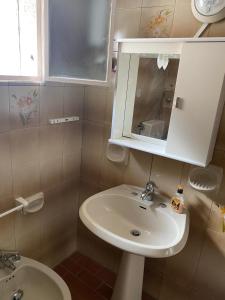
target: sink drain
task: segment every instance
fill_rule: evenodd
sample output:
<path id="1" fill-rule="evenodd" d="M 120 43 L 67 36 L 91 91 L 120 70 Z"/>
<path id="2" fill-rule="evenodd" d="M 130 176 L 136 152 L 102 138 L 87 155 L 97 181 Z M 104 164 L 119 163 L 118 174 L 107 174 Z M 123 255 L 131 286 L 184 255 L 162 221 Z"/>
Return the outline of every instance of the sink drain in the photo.
<path id="1" fill-rule="evenodd" d="M 168 206 L 164 203 L 160 203 L 159 206 L 163 208 L 166 208 Z"/>
<path id="2" fill-rule="evenodd" d="M 135 236 L 136 237 L 141 235 L 141 232 L 138 230 L 135 229 L 130 231 L 131 235 Z"/>

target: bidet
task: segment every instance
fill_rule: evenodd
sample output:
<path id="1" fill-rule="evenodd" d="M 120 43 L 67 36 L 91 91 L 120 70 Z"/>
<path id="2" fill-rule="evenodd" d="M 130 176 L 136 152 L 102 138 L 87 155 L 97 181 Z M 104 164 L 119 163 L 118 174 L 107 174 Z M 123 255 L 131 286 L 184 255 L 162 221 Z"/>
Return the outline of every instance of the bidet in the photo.
<path id="1" fill-rule="evenodd" d="M 66 284 L 53 270 L 46 266 L 34 260 L 21 256 L 20 259 L 14 262 L 14 268 L 12 269 L 8 268 L 8 267 L 0 269 L 0 300 L 53 300 L 71 300 L 71 295 L 69 290 Z"/>

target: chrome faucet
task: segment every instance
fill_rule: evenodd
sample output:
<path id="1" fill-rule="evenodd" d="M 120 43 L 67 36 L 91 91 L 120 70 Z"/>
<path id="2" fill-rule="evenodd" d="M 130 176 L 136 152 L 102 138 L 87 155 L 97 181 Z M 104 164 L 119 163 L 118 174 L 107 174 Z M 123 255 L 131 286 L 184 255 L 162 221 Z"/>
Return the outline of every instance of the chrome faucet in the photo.
<path id="1" fill-rule="evenodd" d="M 16 291 L 12 296 L 12 300 L 21 300 L 24 294 L 24 292 L 23 291 L 19 289 L 19 290 Z"/>
<path id="2" fill-rule="evenodd" d="M 19 261 L 21 258 L 19 252 L 15 251 L 0 251 L 0 269 L 5 269 L 5 268 L 10 270 L 13 271 L 16 269 L 15 262 Z"/>
<path id="3" fill-rule="evenodd" d="M 143 201 L 153 201 L 154 193 L 154 188 L 155 186 L 154 182 L 151 181 L 147 183 L 146 186 L 145 190 L 141 193 L 141 196 L 140 196 Z"/>

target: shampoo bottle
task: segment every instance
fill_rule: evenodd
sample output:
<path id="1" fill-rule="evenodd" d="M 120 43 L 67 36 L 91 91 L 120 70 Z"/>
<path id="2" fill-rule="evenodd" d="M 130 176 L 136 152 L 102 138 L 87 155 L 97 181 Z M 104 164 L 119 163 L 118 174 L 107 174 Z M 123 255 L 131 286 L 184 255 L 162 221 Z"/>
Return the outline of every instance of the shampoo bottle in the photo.
<path id="1" fill-rule="evenodd" d="M 179 185 L 177 189 L 176 195 L 174 195 L 171 199 L 171 206 L 173 210 L 177 213 L 183 213 L 184 207 L 184 202 L 183 187 Z"/>

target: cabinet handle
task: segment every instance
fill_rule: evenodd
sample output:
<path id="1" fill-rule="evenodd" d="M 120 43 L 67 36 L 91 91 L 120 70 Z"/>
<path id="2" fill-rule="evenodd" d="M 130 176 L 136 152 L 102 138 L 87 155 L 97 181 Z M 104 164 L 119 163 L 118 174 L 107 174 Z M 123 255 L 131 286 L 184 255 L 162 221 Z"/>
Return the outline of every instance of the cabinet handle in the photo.
<path id="1" fill-rule="evenodd" d="M 175 103 L 175 107 L 178 109 L 182 109 L 183 107 L 183 102 L 184 102 L 182 98 L 181 97 L 177 97 Z"/>

